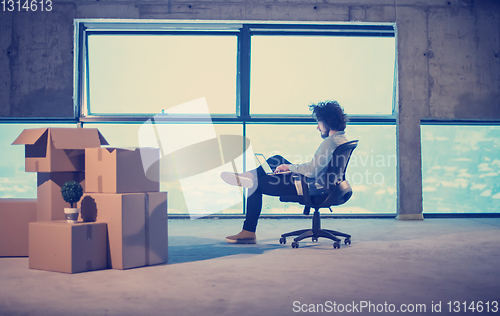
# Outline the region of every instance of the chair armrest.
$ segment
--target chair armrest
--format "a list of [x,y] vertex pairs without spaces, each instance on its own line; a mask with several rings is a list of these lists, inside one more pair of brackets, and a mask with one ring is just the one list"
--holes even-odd
[[295,173],[293,173],[293,177],[299,176],[302,187],[303,196],[304,200],[304,204],[307,206],[311,206],[312,204],[311,197],[309,192],[309,188],[308,184],[306,180],[306,176],[301,174]]

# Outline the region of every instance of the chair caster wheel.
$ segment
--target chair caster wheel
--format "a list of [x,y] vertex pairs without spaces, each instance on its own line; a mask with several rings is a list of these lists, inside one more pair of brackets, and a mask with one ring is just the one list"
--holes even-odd
[[312,242],[318,242],[318,238],[312,238]]
[[340,241],[339,243],[338,241],[334,243],[333,246],[334,249],[340,249]]
[[286,238],[285,237],[281,237],[279,240],[280,244],[286,244]]
[[295,241],[294,242],[293,241],[291,245],[292,247],[293,248],[299,248],[299,243]]
[[346,245],[350,245],[351,243],[351,242],[350,238],[345,238],[344,242]]

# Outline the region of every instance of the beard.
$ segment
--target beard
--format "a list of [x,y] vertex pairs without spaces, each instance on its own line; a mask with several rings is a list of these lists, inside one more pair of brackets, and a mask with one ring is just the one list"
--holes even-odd
[[330,129],[326,129],[325,132],[321,132],[321,135],[322,139],[325,139],[329,137]]

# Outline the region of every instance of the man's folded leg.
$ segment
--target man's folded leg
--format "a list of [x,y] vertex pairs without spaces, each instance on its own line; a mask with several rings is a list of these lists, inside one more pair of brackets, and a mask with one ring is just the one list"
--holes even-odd
[[231,185],[244,187],[247,188],[252,188],[254,184],[254,178],[252,174],[253,173],[248,172],[242,173],[222,172],[221,175],[222,180]]

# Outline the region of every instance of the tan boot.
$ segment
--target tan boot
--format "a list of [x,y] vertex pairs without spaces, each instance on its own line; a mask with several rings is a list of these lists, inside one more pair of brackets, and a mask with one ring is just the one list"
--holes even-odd
[[255,244],[256,242],[256,234],[253,232],[242,230],[241,232],[236,235],[226,237],[226,242],[236,244]]

